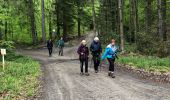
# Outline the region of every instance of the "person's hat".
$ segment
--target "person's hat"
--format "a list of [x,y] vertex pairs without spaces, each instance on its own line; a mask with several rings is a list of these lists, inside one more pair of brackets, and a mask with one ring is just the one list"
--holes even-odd
[[94,41],[99,41],[99,39],[100,38],[96,37],[95,36]]

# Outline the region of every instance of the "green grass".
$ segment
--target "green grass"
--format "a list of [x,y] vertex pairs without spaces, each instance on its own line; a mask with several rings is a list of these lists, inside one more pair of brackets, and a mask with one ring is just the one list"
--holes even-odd
[[133,66],[134,67],[139,69],[143,69],[147,71],[162,72],[160,73],[170,72],[170,58],[160,58],[152,56],[144,56],[140,55],[128,54],[129,55],[124,55],[120,56],[118,60],[116,60],[120,63],[121,63]]
[[19,98],[25,98],[31,96],[32,96],[36,93],[37,89],[39,83],[37,78],[40,74],[40,64],[36,61],[35,61],[28,57],[26,57],[12,53],[11,53],[6,56],[8,57],[5,57],[6,62],[5,71],[2,70],[2,66],[0,66],[0,99],[2,99],[2,94],[8,96],[7,98],[12,98],[10,99]]

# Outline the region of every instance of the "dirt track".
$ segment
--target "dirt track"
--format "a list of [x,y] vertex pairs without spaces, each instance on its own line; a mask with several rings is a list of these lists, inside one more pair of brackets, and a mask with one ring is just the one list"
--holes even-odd
[[80,72],[79,61],[75,59],[77,59],[76,51],[76,47],[69,47],[65,48],[65,57],[58,57],[56,51],[54,52],[53,57],[48,57],[47,51],[46,49],[32,50],[27,50],[21,51],[22,53],[30,56],[38,60],[42,63],[42,69],[44,76],[44,81],[42,97],[41,96],[40,100],[170,100],[170,85],[150,82],[146,80],[142,80],[138,78],[136,78],[127,73],[121,72],[117,70],[116,73],[116,78],[114,79],[110,78],[107,76],[107,72],[103,70],[97,74],[95,73],[91,67],[89,71],[90,75],[91,76],[80,76],[79,74]]

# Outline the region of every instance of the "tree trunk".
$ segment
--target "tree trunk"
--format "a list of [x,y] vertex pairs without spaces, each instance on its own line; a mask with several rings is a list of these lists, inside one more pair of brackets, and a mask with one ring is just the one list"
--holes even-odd
[[160,36],[161,40],[166,40],[166,0],[157,0],[158,10],[158,35]]
[[67,27],[66,14],[65,16],[66,12],[65,14],[65,9],[64,7],[63,14],[63,37],[66,42],[67,34]]
[[130,41],[132,44],[134,39],[133,38],[134,31],[133,18],[133,0],[129,0],[130,8],[130,22],[129,29],[130,35],[129,39],[130,37]]
[[149,34],[151,33],[151,27],[152,17],[151,19],[152,15],[151,17],[152,13],[152,8],[151,3],[152,5],[152,0],[146,0],[146,8],[145,9],[146,13],[145,17],[146,21],[146,33]]
[[138,30],[138,11],[137,4],[137,0],[129,0],[130,6],[130,27],[129,25],[130,29],[130,38],[131,42],[135,42],[136,44],[136,37]]
[[119,9],[118,4],[118,0],[115,0],[115,24],[116,28],[115,29],[117,30],[115,30],[117,34],[120,34],[120,30],[119,17],[119,11],[118,7]]
[[95,2],[96,1],[92,0],[92,6],[93,18],[93,30],[96,35],[99,35],[97,34],[96,33],[96,17],[95,6]]
[[166,13],[167,7],[166,9],[167,3],[166,5],[166,0],[162,0],[162,10],[163,24],[163,40],[166,41],[167,40],[167,36],[166,32],[167,34],[167,30],[166,19],[167,19],[166,16],[167,14]]
[[[108,10],[109,9],[105,9],[105,20],[106,22],[105,27],[107,28],[105,28],[107,35],[108,33]],[[106,8],[107,8],[108,4],[107,1],[109,0],[105,0],[105,5],[104,3],[105,7]]]
[[121,49],[123,53],[124,51],[124,33],[123,22],[123,18],[122,13],[123,15],[122,9],[123,5],[122,7],[122,0],[118,0],[119,16],[120,29],[120,33],[121,45]]
[[13,41],[13,37],[14,29],[12,23],[11,26],[11,37]]
[[44,45],[46,43],[46,39],[45,26],[45,11],[44,4],[44,0],[41,0],[42,8],[41,6],[42,10],[42,38]]
[[134,22],[133,20],[134,24],[134,38],[135,44],[137,39],[138,38],[136,38],[138,30],[138,23],[137,25],[138,20],[137,16],[138,12],[137,5],[137,0],[133,0],[134,7],[133,8],[134,15],[133,18]]
[[35,12],[34,7],[33,0],[28,0],[29,11],[29,15],[31,23],[30,26],[31,24],[32,38],[33,45],[36,45],[37,43],[36,29],[35,19],[35,15],[34,12]]
[[[2,28],[0,26],[0,40],[2,40]],[[0,22],[1,24],[1,20]]]
[[51,16],[51,12],[49,10],[49,36],[51,40],[52,38],[52,24],[51,20],[52,20]]
[[157,0],[158,10],[158,33],[161,38],[163,37],[162,32],[162,28],[163,22],[162,15],[161,11],[162,12],[161,8],[162,2],[161,1],[163,0]]
[[5,39],[7,42],[8,37],[7,39],[7,36],[8,24],[6,20],[5,23]]
[[77,1],[77,5],[78,9],[77,7],[78,16],[78,20],[77,18],[78,22],[77,21],[78,24],[78,36],[80,39],[81,35],[81,17],[80,19],[81,15],[80,2],[81,1]]
[[59,10],[59,6],[58,1],[56,7],[57,5],[56,9],[57,7],[57,13],[56,11],[57,15],[57,35],[59,39],[60,36],[60,24],[59,17],[60,19],[59,12],[60,14]]

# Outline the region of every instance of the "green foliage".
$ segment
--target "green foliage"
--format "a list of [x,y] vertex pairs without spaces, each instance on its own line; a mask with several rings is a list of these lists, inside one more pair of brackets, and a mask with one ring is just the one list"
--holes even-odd
[[131,43],[126,43],[125,46],[125,52],[128,53],[136,52],[137,53],[138,52],[136,44],[133,43],[129,44]]
[[[26,57],[12,53],[6,57],[6,61],[7,61],[5,68],[5,71],[2,70],[2,66],[0,66],[0,95],[3,94],[7,96],[8,94],[8,98],[15,98],[13,97],[20,99],[24,97],[24,98],[26,97],[35,95],[35,94],[37,90],[37,85],[39,84],[37,78],[40,74],[40,66],[38,62],[32,60],[31,58],[27,57]],[[4,99],[2,98],[0,97],[0,99]]]
[[119,36],[119,35],[113,32],[109,32],[111,33],[103,33],[99,35],[100,39],[101,40],[103,44],[110,43],[111,39],[115,39],[118,45],[120,43],[119,39],[120,41]]
[[136,51],[138,51],[147,55],[152,55],[162,57],[166,57],[170,55],[170,41],[161,41],[158,36],[157,38],[156,36],[153,38],[154,35],[150,34],[142,33],[138,33],[138,38],[136,47]]
[[124,55],[119,57],[118,62],[125,64],[131,65],[132,66],[136,68],[143,69],[148,71],[163,72],[170,72],[170,58],[161,58],[153,56],[144,56],[140,55],[130,54],[128,55]]
[[14,42],[10,41],[6,41],[2,40],[0,42],[0,48],[10,49],[8,50],[13,49],[14,49]]
[[141,52],[145,53],[146,54],[152,55],[156,53],[156,49],[154,48],[159,48],[159,46],[157,46],[158,41],[157,43],[158,40],[159,42],[158,38],[155,37],[154,40],[150,34],[142,33],[138,33],[137,48],[138,51]]

